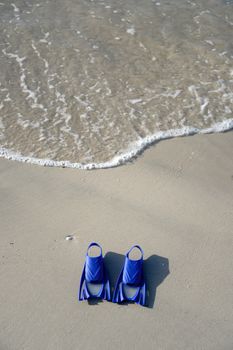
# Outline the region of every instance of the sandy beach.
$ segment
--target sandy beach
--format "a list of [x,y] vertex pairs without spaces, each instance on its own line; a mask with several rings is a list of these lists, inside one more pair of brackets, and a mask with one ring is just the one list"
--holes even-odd
[[[90,171],[43,167],[0,159],[0,350],[144,349],[171,350],[176,349],[231,350],[233,345],[233,282],[232,233],[233,211],[233,132],[205,135],[173,139],[157,143],[132,162],[118,168]],[[145,308],[132,304],[123,306],[107,302],[92,305],[77,301],[77,293],[87,245],[93,240],[102,245],[113,284],[119,271],[125,252],[136,242],[144,249],[149,292],[149,307]],[[68,235],[74,235],[75,239],[68,241],[64,238]]]

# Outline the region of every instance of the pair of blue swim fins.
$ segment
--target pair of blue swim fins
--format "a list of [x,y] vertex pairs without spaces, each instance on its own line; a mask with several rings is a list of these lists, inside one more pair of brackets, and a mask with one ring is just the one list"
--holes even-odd
[[[146,306],[146,285],[143,272],[143,251],[140,246],[136,245],[131,247],[131,248],[126,254],[124,264],[117,281],[112,298],[111,297],[111,291],[109,279],[104,264],[104,259],[102,253],[102,249],[100,245],[94,242],[92,242],[88,247],[84,266],[80,282],[79,297],[78,297],[80,301],[96,298],[99,299],[104,299],[116,303],[120,303],[126,301],[135,302],[143,306]],[[129,256],[133,249],[139,249],[141,257],[136,260],[130,259]],[[98,247],[101,253],[97,256],[90,256],[89,253],[91,247]]]

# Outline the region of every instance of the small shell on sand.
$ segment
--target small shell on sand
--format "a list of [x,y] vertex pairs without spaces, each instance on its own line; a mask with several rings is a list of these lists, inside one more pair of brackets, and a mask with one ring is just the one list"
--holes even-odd
[[76,237],[73,235],[67,235],[65,238],[65,240],[69,241],[67,240],[72,240]]

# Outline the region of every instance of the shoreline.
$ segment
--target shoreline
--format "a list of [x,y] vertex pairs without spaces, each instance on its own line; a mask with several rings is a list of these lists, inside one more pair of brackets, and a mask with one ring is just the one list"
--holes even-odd
[[60,161],[54,161],[56,160],[24,156],[19,153],[9,150],[3,147],[0,147],[0,158],[4,158],[10,160],[36,165],[52,167],[73,168],[83,170],[103,169],[114,168],[126,164],[147,150],[148,148],[152,146],[157,142],[167,140],[178,137],[185,137],[197,135],[219,133],[227,132],[233,130],[233,118],[231,119],[226,119],[221,122],[215,123],[211,127],[203,129],[199,129],[194,127],[184,127],[181,129],[171,129],[167,131],[161,131],[133,142],[129,145],[128,149],[120,151],[121,153],[110,160],[105,162],[95,163],[89,163],[85,164],[81,163],[74,163],[66,160]]

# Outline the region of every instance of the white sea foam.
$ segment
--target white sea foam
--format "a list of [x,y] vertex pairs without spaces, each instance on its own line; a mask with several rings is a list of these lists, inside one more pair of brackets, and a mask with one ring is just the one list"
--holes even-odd
[[13,8],[16,20],[19,21],[20,20],[19,9],[14,3],[11,3],[11,5]]
[[136,104],[142,102],[142,99],[132,99],[128,101],[132,104]]
[[38,98],[36,95],[36,93],[29,88],[26,82],[26,76],[25,72],[26,70],[24,67],[23,63],[26,59],[26,57],[20,57],[16,54],[8,52],[4,49],[1,51],[3,52],[5,56],[15,59],[19,66],[20,70],[20,85],[23,92],[27,95],[26,99],[28,100],[32,100],[33,102],[31,105],[32,108],[38,108],[42,110],[46,111],[46,110],[42,104],[38,103]]
[[192,135],[199,134],[216,133],[223,132],[228,130],[233,129],[233,118],[231,119],[227,119],[220,122],[213,124],[210,128],[200,129],[196,128],[187,126],[179,129],[172,129],[165,131],[159,131],[154,134],[146,136],[145,138],[141,138],[134,142],[130,144],[130,146],[120,154],[108,161],[100,163],[89,163],[85,164],[81,163],[73,163],[66,160],[62,161],[58,161],[50,159],[43,159],[21,155],[21,154],[10,150],[0,146],[0,157],[7,159],[12,160],[44,166],[56,167],[71,168],[84,169],[82,170],[101,169],[110,168],[125,164],[126,163],[137,156],[149,146],[158,141],[171,138]]
[[48,45],[51,45],[51,41],[49,41],[47,40],[50,34],[49,32],[45,32],[47,33],[42,33],[44,34],[44,38],[40,39],[39,42],[44,43]]
[[136,28],[132,27],[127,29],[127,33],[131,35],[135,35],[135,29]]
[[44,72],[45,76],[47,74],[49,66],[48,61],[42,57],[39,51],[36,47],[34,41],[32,41],[32,47],[36,54],[39,58],[40,59],[44,62],[45,71]]

